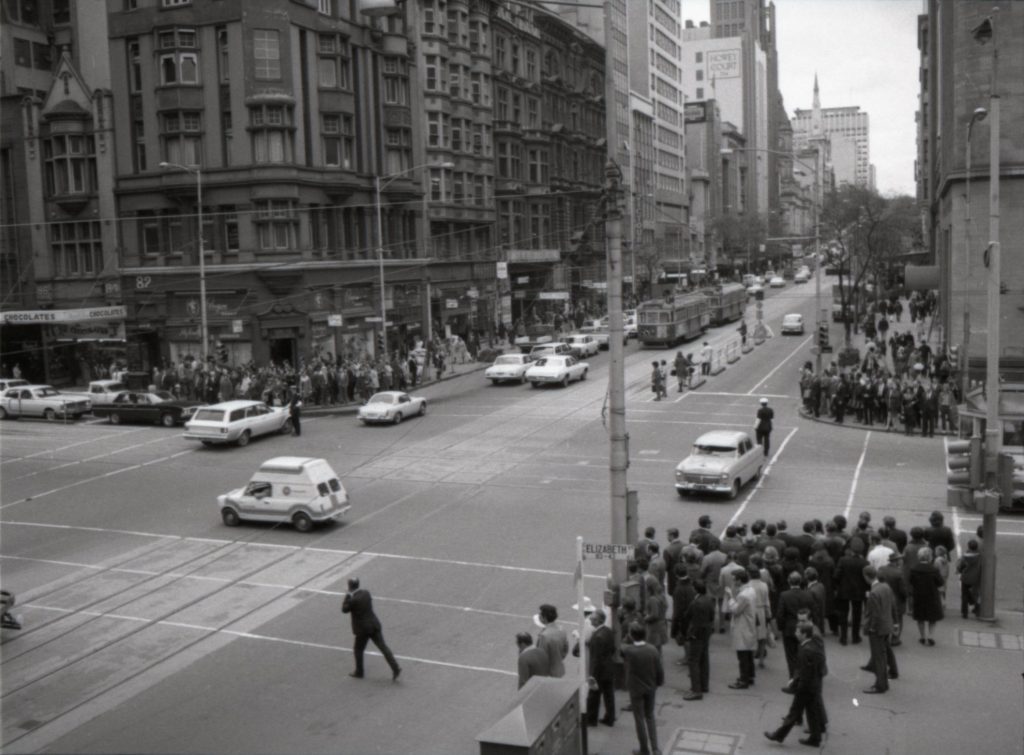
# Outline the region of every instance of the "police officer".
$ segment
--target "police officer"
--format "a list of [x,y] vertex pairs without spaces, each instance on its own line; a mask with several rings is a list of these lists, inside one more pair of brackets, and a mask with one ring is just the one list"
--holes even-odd
[[769,456],[770,446],[770,437],[772,429],[772,422],[774,415],[773,409],[768,406],[768,398],[760,398],[760,406],[757,412],[757,423],[755,428],[757,443],[763,446],[765,456]]
[[288,411],[293,430],[294,436],[301,436],[301,411],[302,403],[297,389],[293,387],[291,394],[291,398],[288,405]]

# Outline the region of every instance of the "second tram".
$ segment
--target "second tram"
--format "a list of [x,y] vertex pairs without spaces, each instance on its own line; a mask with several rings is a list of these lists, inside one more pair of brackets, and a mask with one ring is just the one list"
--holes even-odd
[[670,347],[682,341],[695,338],[702,334],[710,324],[711,313],[708,297],[699,292],[673,294],[665,298],[643,302],[637,309],[638,340],[645,346]]
[[718,286],[703,289],[703,293],[708,297],[711,322],[717,325],[721,325],[730,322],[741,319],[746,308],[749,296],[745,287],[740,283],[726,283]]

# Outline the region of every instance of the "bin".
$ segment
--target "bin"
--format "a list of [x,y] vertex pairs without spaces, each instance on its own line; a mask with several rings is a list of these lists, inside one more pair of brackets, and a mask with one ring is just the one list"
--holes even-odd
[[475,738],[480,744],[480,755],[578,755],[581,751],[581,713],[579,703],[579,687],[575,681],[545,677],[532,677],[512,699],[506,714]]

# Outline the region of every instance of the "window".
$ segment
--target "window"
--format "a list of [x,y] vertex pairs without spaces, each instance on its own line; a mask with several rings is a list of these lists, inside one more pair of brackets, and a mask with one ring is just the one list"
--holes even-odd
[[535,82],[537,79],[537,54],[535,50],[531,49],[527,49],[525,53],[525,76],[528,81]]
[[442,143],[441,113],[431,112],[427,114],[428,134],[428,145],[432,147],[440,147]]
[[136,173],[147,170],[145,128],[145,122],[142,95],[133,95],[130,102],[132,119],[131,126],[132,137],[134,142],[133,162]]
[[58,276],[66,277],[81,276],[94,276],[103,270],[102,252],[101,225],[99,221],[51,223],[50,227],[51,249],[55,268]]
[[158,48],[161,52],[159,59],[161,85],[186,84],[198,84],[198,53],[193,51],[196,47],[196,37],[194,29],[186,28],[175,28],[158,32],[157,37]]
[[191,5],[192,0],[162,0],[162,6],[166,8],[184,6]]
[[230,61],[229,42],[227,29],[224,27],[217,27],[216,34],[218,53],[218,59],[219,81],[227,84],[230,80],[230,70],[229,65]]
[[386,169],[389,174],[403,173],[413,168],[411,140],[411,132],[407,129],[394,129],[386,129],[386,139],[385,149]]
[[698,50],[695,54],[695,62],[699,63],[703,62],[703,52]]
[[49,45],[14,37],[14,51],[15,65],[20,67],[33,68],[39,70],[50,71],[52,64],[52,53]]
[[509,120],[509,90],[500,87],[496,89],[496,105],[494,119],[501,121]]
[[297,219],[294,200],[264,200],[256,203],[257,212],[256,220],[260,250],[266,250],[292,249],[295,245]]
[[236,208],[232,205],[228,205],[219,208],[217,215],[220,226],[217,247],[228,253],[237,253],[240,247],[239,242],[239,222]]
[[277,80],[281,79],[279,32],[275,30],[257,29],[253,34],[254,73],[257,80]]
[[700,87],[699,86],[696,90],[696,98],[699,100],[703,100],[704,96],[704,89]]
[[318,12],[323,15],[330,16],[332,15],[332,4],[331,0],[318,0]]
[[521,48],[520,44],[517,41],[513,40],[510,46],[511,50],[510,63],[510,72],[517,76],[520,74]]
[[348,41],[331,34],[320,34],[318,40],[318,57],[319,87],[326,88],[350,89],[350,53]]
[[704,80],[704,73],[703,69],[697,69],[696,72],[696,81],[700,82]]
[[94,154],[94,143],[92,135],[56,135],[44,141],[44,153],[45,169],[44,173],[45,189],[48,196],[61,196],[92,193],[96,191],[96,168]]
[[529,182],[534,183],[546,184],[549,180],[549,163],[548,152],[546,149],[532,148],[528,150],[528,168]]
[[351,115],[335,114],[323,114],[321,117],[324,163],[327,167],[340,167],[350,171],[353,167],[354,140],[353,131],[353,119]]
[[141,72],[141,62],[140,45],[138,39],[130,39],[127,43],[128,70],[129,88],[131,92],[140,92],[142,89]]
[[398,58],[385,58],[382,67],[384,90],[384,100],[386,104],[409,105],[409,85],[406,62]]
[[37,0],[5,0],[4,7],[8,21],[15,22],[19,22],[26,25],[37,25],[39,22],[38,8],[39,4]]
[[498,144],[497,176],[501,178],[517,180],[521,178],[521,148],[520,144],[501,140]]
[[251,137],[253,148],[253,160],[257,163],[283,163],[292,161],[294,150],[294,131],[292,113],[292,108],[279,105],[264,105],[249,107]]
[[162,159],[168,162],[189,166],[202,164],[201,118],[198,111],[163,112],[160,117],[161,129],[160,137]]
[[506,67],[507,61],[507,38],[503,36],[499,35],[495,37],[495,69],[502,70]]

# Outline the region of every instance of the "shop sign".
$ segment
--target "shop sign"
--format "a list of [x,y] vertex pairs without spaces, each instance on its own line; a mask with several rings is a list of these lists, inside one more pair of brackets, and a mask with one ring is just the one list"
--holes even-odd
[[329,314],[327,319],[328,327],[343,327],[343,314]]
[[706,121],[706,102],[695,102],[691,103],[687,103],[684,108],[684,123],[698,123]]
[[479,293],[478,288],[472,287],[467,290],[466,295],[468,298],[475,299],[479,298]]
[[529,284],[530,280],[530,276],[519,276],[516,280],[516,284]]
[[446,309],[457,309],[459,305],[458,299],[446,299]]
[[538,299],[543,300],[569,300],[569,292],[563,291],[543,291],[539,293]]
[[118,322],[85,322],[50,325],[50,333],[52,338],[59,341],[76,340],[108,340],[125,341],[125,324],[122,320]]
[[243,320],[236,319],[232,321],[232,333],[237,334],[241,334],[243,331],[244,324]]
[[508,263],[503,261],[496,262],[496,278],[500,280],[504,280],[508,278]]
[[194,327],[180,327],[173,330],[168,333],[168,339],[172,341],[201,341],[201,329],[198,325]]
[[41,310],[0,312],[0,324],[36,324],[82,322],[94,322],[116,320],[124,320],[126,316],[126,306],[111,306],[107,307],[76,309]]

